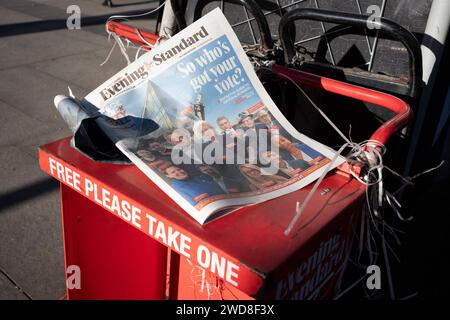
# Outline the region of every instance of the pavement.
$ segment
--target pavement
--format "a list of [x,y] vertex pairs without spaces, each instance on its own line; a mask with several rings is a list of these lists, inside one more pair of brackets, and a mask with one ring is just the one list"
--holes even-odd
[[[113,42],[109,41],[103,24],[110,15],[143,13],[157,7],[160,1],[126,0],[112,0],[117,6],[111,8],[102,6],[103,0],[0,0],[0,108],[0,209],[0,299],[59,299],[65,296],[65,273],[60,210],[59,185],[39,169],[37,151],[38,146],[66,136],[70,134],[53,105],[53,97],[58,94],[68,94],[68,86],[77,97],[81,98],[127,65],[116,46],[107,64],[100,66],[112,48]],[[77,4],[81,11],[81,30],[68,30],[66,26],[67,6]],[[129,23],[154,32],[156,21],[156,14],[137,19]],[[131,53],[133,58],[136,51],[132,48]]]

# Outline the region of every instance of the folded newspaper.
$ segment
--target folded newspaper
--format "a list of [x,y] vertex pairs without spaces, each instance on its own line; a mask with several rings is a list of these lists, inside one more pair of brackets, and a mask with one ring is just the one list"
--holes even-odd
[[55,104],[74,133],[78,130],[81,120],[94,118],[101,130],[127,158],[192,217],[202,224],[244,206],[266,201],[297,190],[307,185],[320,177],[335,154],[333,150],[301,134],[289,123],[276,106],[258,78],[237,37],[220,9],[215,9],[174,36],[140,57],[80,101],[62,96],[55,97]]

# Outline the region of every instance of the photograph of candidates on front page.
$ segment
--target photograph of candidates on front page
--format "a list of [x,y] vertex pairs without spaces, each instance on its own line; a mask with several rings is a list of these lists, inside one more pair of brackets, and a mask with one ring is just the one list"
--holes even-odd
[[[146,53],[85,98],[88,102],[113,119],[119,119],[128,115],[152,120],[158,124],[158,129],[146,135],[137,134],[119,140],[116,146],[159,187],[188,213],[200,223],[243,206],[268,200],[297,190],[319,178],[335,154],[333,150],[301,134],[289,123],[276,106],[262,85],[230,25],[220,9],[215,9],[177,34]],[[340,158],[333,166],[341,164]]]

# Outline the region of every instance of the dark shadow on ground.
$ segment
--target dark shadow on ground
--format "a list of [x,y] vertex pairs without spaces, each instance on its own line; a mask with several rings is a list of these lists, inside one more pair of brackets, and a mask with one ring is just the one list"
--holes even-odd
[[119,7],[135,5],[139,5],[148,3],[152,3],[159,0],[154,0],[140,1],[128,3],[117,3],[117,0],[105,0],[102,4],[103,6],[114,7]]
[[59,183],[55,180],[51,178],[45,178],[33,183],[6,192],[0,195],[0,212],[4,211],[11,207],[24,201],[32,199],[41,196],[54,190],[59,188]]
[[[6,37],[34,33],[63,29],[67,29],[66,20],[68,16],[64,19],[51,19],[47,20],[30,22],[9,24],[5,25],[0,25],[0,37]],[[108,15],[81,17],[81,27],[100,25],[105,24],[108,18],[114,14],[108,14]],[[117,15],[137,15],[142,14],[148,12],[148,10],[137,10],[135,11],[121,12]],[[153,13],[145,16],[150,20],[157,18],[158,12]]]

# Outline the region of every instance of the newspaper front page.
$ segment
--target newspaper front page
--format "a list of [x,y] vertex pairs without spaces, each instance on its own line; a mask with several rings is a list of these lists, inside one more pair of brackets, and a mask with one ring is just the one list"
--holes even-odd
[[[121,151],[148,177],[190,215],[201,224],[242,207],[275,198],[301,188],[319,178],[335,154],[333,150],[301,134],[289,123],[276,106],[262,85],[231,27],[220,9],[215,9],[183,30],[139,58],[91,93],[82,102],[83,107],[89,106],[111,120],[112,125],[102,128]],[[150,119],[156,124],[152,130],[138,122],[129,119]]]

